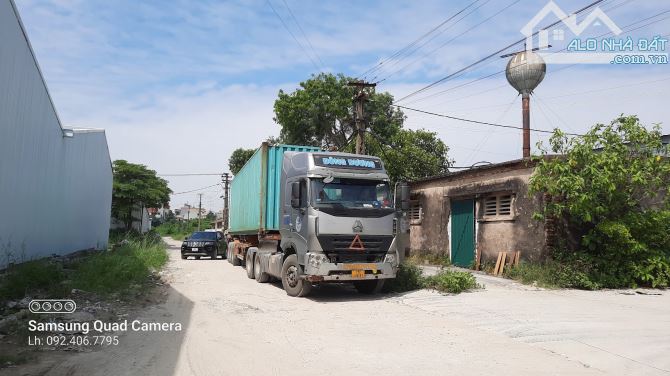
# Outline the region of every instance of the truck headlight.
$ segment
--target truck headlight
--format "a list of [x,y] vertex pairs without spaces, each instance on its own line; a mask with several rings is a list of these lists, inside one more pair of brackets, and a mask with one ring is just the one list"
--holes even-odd
[[322,263],[327,263],[328,261],[327,257],[323,254],[317,253],[308,253],[308,261],[307,263],[314,268],[319,268]]
[[395,266],[397,261],[395,253],[391,253],[393,254],[386,254],[384,261],[385,263],[389,263]]

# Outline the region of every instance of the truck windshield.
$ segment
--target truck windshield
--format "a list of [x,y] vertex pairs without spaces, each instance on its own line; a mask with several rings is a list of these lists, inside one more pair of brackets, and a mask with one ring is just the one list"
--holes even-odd
[[388,209],[392,208],[392,203],[390,199],[390,190],[388,182],[369,180],[338,178],[334,178],[330,183],[324,183],[322,179],[312,179],[312,203],[314,207],[321,208],[367,209]]

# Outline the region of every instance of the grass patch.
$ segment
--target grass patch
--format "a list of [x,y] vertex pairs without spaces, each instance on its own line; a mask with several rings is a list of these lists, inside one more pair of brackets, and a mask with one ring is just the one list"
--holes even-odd
[[[179,241],[184,240],[185,237],[191,235],[193,232],[198,231],[198,219],[192,219],[187,221],[169,221],[164,223],[160,225],[155,228],[156,232],[162,236],[168,236],[174,239]],[[209,228],[209,225],[208,221],[203,220],[201,224],[201,229],[203,230]]]
[[140,285],[146,282],[148,276],[159,269],[169,260],[163,244],[142,240],[132,240],[123,243],[112,251],[108,251],[93,255],[83,260],[75,267],[76,271],[72,279],[72,287],[86,291],[100,293],[125,292],[135,285]]
[[389,280],[384,284],[384,292],[395,292],[397,293],[411,291],[424,288],[430,288],[445,293],[451,293],[455,294],[474,289],[481,288],[472,274],[464,271],[446,270],[440,271],[437,275],[425,277],[422,274],[421,270],[418,266],[411,263],[402,263],[399,268],[395,279]]
[[504,276],[518,281],[524,284],[528,284],[546,288],[571,288],[591,290],[599,289],[601,286],[591,280],[587,273],[582,270],[578,266],[570,264],[565,264],[552,261],[542,263],[531,263],[523,262],[516,266],[505,270]]
[[470,273],[462,271],[448,270],[444,270],[433,276],[425,277],[424,286],[442,292],[456,294],[474,289],[481,288],[481,287],[476,281],[475,277]]
[[35,260],[16,265],[8,269],[4,277],[0,282],[0,301],[7,299],[16,299],[21,298],[35,291],[42,291],[46,296],[51,297],[61,296],[67,292],[67,288],[63,283],[66,279],[66,274],[63,270],[62,265],[45,260]]
[[107,251],[93,252],[71,259],[54,259],[48,258],[22,263],[10,267],[0,279],[0,301],[20,298],[27,296],[46,298],[63,298],[74,288],[90,292],[103,294],[114,293],[124,294],[132,288],[145,283],[153,272],[159,270],[168,260],[168,255],[160,237],[150,235],[142,237],[129,237]]

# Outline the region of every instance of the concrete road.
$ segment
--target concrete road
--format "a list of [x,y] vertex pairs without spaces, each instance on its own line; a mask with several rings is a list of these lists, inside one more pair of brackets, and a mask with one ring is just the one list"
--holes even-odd
[[596,375],[601,374],[670,375],[670,295],[623,295],[616,292],[538,291],[515,285],[489,283],[486,290],[454,296],[444,296],[427,290],[401,295],[362,296],[350,287],[333,285],[319,288],[308,298],[289,298],[278,283],[259,284],[247,278],[243,268],[232,266],[224,260],[180,260],[178,242],[169,240],[171,258],[168,269],[171,286],[167,302],[149,310],[142,317],[142,321],[179,322],[185,327],[181,332],[126,333],[121,336],[119,345],[88,353],[79,353],[54,362],[48,369],[48,375],[437,375],[477,375],[488,374],[511,375]]

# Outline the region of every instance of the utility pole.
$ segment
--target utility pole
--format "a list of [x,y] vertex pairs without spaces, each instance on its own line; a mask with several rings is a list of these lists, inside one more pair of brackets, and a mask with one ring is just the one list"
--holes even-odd
[[203,193],[198,193],[199,197],[198,216],[198,231],[202,230],[201,229],[201,221],[202,203],[202,197]]
[[348,86],[354,87],[358,90],[354,95],[353,99],[354,105],[354,115],[356,126],[357,139],[356,140],[356,154],[366,154],[365,148],[364,135],[365,137],[366,124],[364,112],[364,104],[370,94],[364,89],[369,88],[375,88],[377,83],[371,83],[363,81],[354,81],[347,83]]
[[226,172],[222,174],[222,181],[224,185],[224,194],[222,197],[224,201],[223,216],[223,225],[224,229],[228,229],[228,223],[229,201],[229,192],[230,174]]

